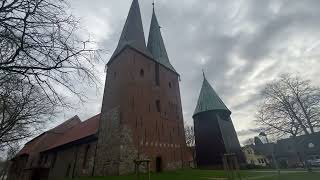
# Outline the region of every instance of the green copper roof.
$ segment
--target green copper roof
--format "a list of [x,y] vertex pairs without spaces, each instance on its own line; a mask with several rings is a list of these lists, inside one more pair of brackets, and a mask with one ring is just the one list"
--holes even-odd
[[195,115],[202,112],[213,110],[225,110],[231,113],[231,112],[226,106],[221,99],[214,90],[207,80],[205,76],[204,77],[204,78],[201,90],[197,104],[194,114]]
[[122,49],[123,49],[127,46],[129,46],[150,57],[152,57],[151,53],[149,51],[146,46],[143,28],[140,10],[139,4],[138,0],[133,0],[129,13],[127,18],[117,47],[112,56],[110,60],[111,60],[120,53]]
[[177,73],[173,66],[171,65],[164,43],[161,33],[160,28],[154,9],[153,8],[153,13],[151,22],[149,34],[148,43],[147,47],[151,53],[154,59],[154,60],[176,73]]

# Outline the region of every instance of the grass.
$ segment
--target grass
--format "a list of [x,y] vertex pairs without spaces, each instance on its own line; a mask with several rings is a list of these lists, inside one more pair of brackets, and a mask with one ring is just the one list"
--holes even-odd
[[[210,180],[214,180],[214,178],[224,178],[225,176],[224,171],[214,170],[179,170],[179,171],[151,174],[151,180],[206,180],[206,179]],[[251,180],[249,179],[256,180],[312,180],[320,180],[320,173],[295,172],[284,172],[279,176],[273,171],[268,172],[268,171],[259,172],[259,170],[255,171],[252,170],[248,171],[241,171],[240,173],[243,180]],[[135,180],[138,178],[132,174],[131,176],[127,176],[105,177],[89,177],[79,178],[75,180]],[[140,180],[146,180],[148,179],[146,174],[140,176]]]
[[320,175],[319,171],[318,173],[310,173],[304,172],[300,172],[298,173],[294,173],[282,174],[279,176],[269,177],[258,179],[261,180],[318,180],[320,179]]

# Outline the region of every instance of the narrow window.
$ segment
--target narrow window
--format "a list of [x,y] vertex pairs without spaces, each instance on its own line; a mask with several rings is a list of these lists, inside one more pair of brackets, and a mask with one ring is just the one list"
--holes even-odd
[[170,81],[169,84],[169,88],[173,87],[172,86]]
[[135,125],[137,129],[138,126],[138,118],[136,116],[136,120]]
[[116,74],[117,75],[115,71],[114,73],[114,78],[116,78]]
[[69,162],[66,172],[65,177],[69,177],[70,170],[71,168],[71,164]]
[[157,63],[155,63],[155,81],[157,86],[161,85],[160,84],[159,70],[159,64]]
[[134,101],[134,97],[132,97],[131,105],[133,112],[134,110],[135,102]]
[[48,159],[48,155],[47,154],[45,155],[44,164],[46,164]]
[[156,104],[157,112],[161,112],[160,101],[161,100],[156,100]]
[[57,156],[56,152],[53,157],[51,167],[54,168],[57,157]]
[[85,168],[87,163],[88,156],[88,152],[90,148],[90,145],[87,145],[85,149],[84,157],[83,162],[83,163],[82,167]]
[[140,76],[143,77],[144,77],[144,70],[142,68],[140,71]]

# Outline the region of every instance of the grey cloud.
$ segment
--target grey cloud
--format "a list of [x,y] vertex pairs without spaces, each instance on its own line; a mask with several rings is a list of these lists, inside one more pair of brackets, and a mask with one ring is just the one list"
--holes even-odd
[[[251,131],[247,124],[254,119],[255,105],[259,100],[259,91],[264,83],[283,71],[295,72],[297,66],[303,66],[298,63],[289,68],[285,65],[292,62],[291,48],[297,46],[291,42],[298,37],[304,38],[306,32],[315,39],[320,39],[319,27],[320,7],[320,1],[316,0],[301,1],[297,0],[284,0],[258,1],[254,0],[242,1],[201,0],[201,2],[192,0],[171,1],[167,0],[157,0],[156,5],[156,10],[168,52],[171,62],[175,68],[181,75],[180,87],[184,113],[184,118],[188,123],[192,122],[192,116],[201,86],[202,80],[201,69],[204,69],[210,82],[221,97],[236,115],[233,119],[236,128],[240,132]],[[76,14],[81,16],[85,23],[94,20],[108,23],[108,36],[102,36],[99,42],[101,48],[109,50],[111,54],[117,44],[130,4],[132,0],[94,0],[90,1],[82,0],[73,0],[71,5]],[[93,87],[88,93],[92,101],[76,112],[84,112],[81,118],[85,119],[99,112],[101,104],[102,93],[96,95]],[[140,0],[140,4],[146,38],[149,30],[152,8],[150,0]],[[99,27],[88,25],[88,32],[94,32]],[[271,59],[278,60],[267,66],[263,65]],[[312,67],[320,67],[320,62],[313,62]],[[309,77],[315,77],[316,72],[309,72]],[[234,74],[227,73],[235,67]],[[207,59],[201,64],[201,57]],[[299,41],[304,47],[309,45]],[[107,63],[109,55],[107,53],[105,60]],[[239,114],[250,115],[245,117]],[[102,73],[102,78],[106,75]]]

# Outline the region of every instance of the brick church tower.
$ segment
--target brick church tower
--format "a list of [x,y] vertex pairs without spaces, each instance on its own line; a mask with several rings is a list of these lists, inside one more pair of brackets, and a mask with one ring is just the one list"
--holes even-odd
[[204,77],[203,83],[195,111],[193,116],[194,122],[195,139],[196,147],[196,159],[198,167],[203,168],[223,168],[223,163],[222,159],[224,154],[236,154],[238,160],[242,165],[245,161],[242,153],[237,135],[235,130],[230,116],[231,112],[223,102],[206,79],[205,74]]
[[150,165],[153,171],[169,170],[174,169],[181,168],[185,162],[186,145],[185,140],[183,119],[179,86],[179,75],[170,63],[161,34],[159,25],[154,10],[153,12],[148,41],[148,46],[146,46],[138,0],[133,0],[130,10],[117,47],[107,65],[108,66],[102,107],[98,141],[94,170],[94,175],[98,176],[109,175],[120,175],[134,172],[134,160],[139,159],[151,159]]

